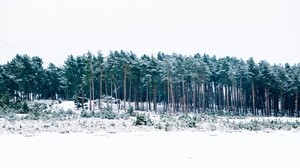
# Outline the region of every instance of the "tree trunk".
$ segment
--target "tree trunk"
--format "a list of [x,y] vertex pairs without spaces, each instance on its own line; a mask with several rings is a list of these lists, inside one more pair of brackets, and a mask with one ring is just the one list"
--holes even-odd
[[94,93],[95,95],[94,88],[94,81],[92,77],[92,111],[94,111]]
[[151,92],[150,87],[150,83],[149,85],[150,81],[149,80],[148,85],[149,83],[147,90],[148,88],[148,93],[149,99],[148,97],[149,102],[148,100],[148,106],[150,107],[148,107],[150,112],[151,110],[152,112],[151,99],[151,94],[150,90]]
[[102,98],[101,100],[102,94],[102,77],[103,75],[101,67],[100,68],[100,77],[99,81],[100,79],[99,83],[100,81],[99,85],[100,83],[99,97],[99,107],[101,113],[102,111]]
[[186,107],[185,98],[186,100],[185,95],[185,91],[184,78],[182,78],[182,88],[183,98],[182,103],[183,101],[183,108],[182,109],[183,113],[186,111]]
[[[199,103],[198,109],[198,113],[202,112],[201,111],[201,99],[202,95],[201,97],[202,88],[201,90],[202,84],[201,86],[199,82],[198,87],[198,94],[197,92],[198,96],[198,105]],[[202,105],[203,105],[203,104],[202,103]]]
[[267,93],[267,89],[265,86],[265,114],[267,117],[268,113],[268,102]]
[[143,110],[145,110],[144,107],[144,101],[142,95],[143,88],[141,86],[140,88],[140,98],[141,106],[141,110],[145,111]]
[[83,85],[81,90],[82,98],[81,96],[82,101],[81,102],[82,106],[82,110],[84,110],[84,98]]
[[170,95],[171,95],[170,91],[171,91],[170,86],[171,84],[170,83],[170,79],[169,77],[168,84],[168,89],[167,87],[168,91],[168,96],[167,107],[167,111],[170,112],[170,106],[171,100]]
[[124,110],[126,113],[126,74],[127,70],[126,69],[126,65],[124,68]]
[[157,83],[153,82],[153,96],[154,110],[156,114],[157,112],[157,108],[156,95],[156,84]]
[[281,88],[280,95],[280,100],[281,108],[280,106],[281,116],[284,116],[284,108],[283,95],[283,91]]
[[298,91],[296,91],[295,105],[295,111],[297,115],[297,117],[299,117],[299,113],[298,104]]
[[239,99],[240,103],[239,101],[239,114],[243,108],[243,104],[244,106],[243,101],[243,92],[242,88],[243,88],[242,84],[242,80],[240,80],[239,96],[240,101]]
[[220,84],[218,87],[219,91],[218,100],[219,98],[218,105],[218,110],[222,110],[223,108],[223,104],[222,100],[223,94],[223,88]]
[[109,106],[108,101],[108,96],[107,98],[108,94],[108,90],[107,79],[105,79],[105,85],[106,99],[106,108],[110,107]]
[[148,88],[148,82],[147,80],[146,89],[146,110],[148,113],[149,106],[149,102],[148,97],[149,99]]
[[255,117],[256,114],[255,109],[255,93],[254,80],[252,80],[252,113]]
[[129,86],[129,107],[131,107],[131,103],[132,99],[131,101],[132,92],[131,94],[132,90],[132,83],[130,79]]
[[203,97],[203,102],[201,103],[203,103],[202,107],[203,113],[204,113],[206,109],[205,102],[206,101],[205,94],[205,83],[202,83],[202,87]]
[[164,93],[163,99],[164,97],[164,112],[168,111],[167,110],[166,103],[167,100],[166,99],[166,89],[167,91],[166,86],[166,82],[163,82],[164,90],[163,94]]
[[193,91],[193,110],[192,110],[195,114],[196,112],[196,83],[194,79],[193,81],[193,89],[192,87]]
[[[113,97],[113,85],[111,80],[111,100]],[[111,110],[113,110],[112,99],[111,101]]]
[[173,91],[173,82],[171,77],[171,81],[170,84],[171,84],[170,88],[172,101],[172,112],[175,113],[175,97]]
[[93,111],[92,110],[92,83],[90,78],[89,83],[89,88],[90,94],[89,98],[90,98],[89,110]]
[[[120,100],[121,99],[120,96],[118,96],[118,90],[116,84],[116,82],[114,82],[115,98],[117,103],[118,109],[117,109],[119,114],[120,111]],[[119,98],[120,98],[120,99],[119,99]]]
[[138,106],[137,99],[137,87],[134,87],[134,104],[136,110]]
[[229,112],[230,112],[229,103],[229,88],[227,83],[225,87],[226,101],[226,111]]

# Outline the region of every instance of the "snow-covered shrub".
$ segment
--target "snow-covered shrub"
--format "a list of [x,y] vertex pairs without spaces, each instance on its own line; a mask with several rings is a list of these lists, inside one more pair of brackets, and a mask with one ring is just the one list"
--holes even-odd
[[161,123],[157,123],[155,124],[154,125],[155,130],[156,129],[161,129],[159,130],[163,129],[163,127]]
[[182,123],[183,121],[184,127],[195,128],[196,126],[196,122],[197,118],[196,116],[192,117],[186,114],[183,115],[178,118]]
[[0,107],[0,118],[4,118],[10,120],[10,121],[18,119],[17,118],[16,114],[17,112],[18,111],[12,108],[4,108]]
[[22,105],[22,110],[21,114],[27,114],[30,110],[30,109],[27,102],[24,102]]
[[128,116],[135,116],[136,114],[134,111],[133,107],[131,106],[130,106],[126,113],[130,115]]
[[70,109],[66,110],[60,109],[58,110],[50,111],[51,113],[50,112],[50,117],[53,119],[60,119],[62,120],[67,119],[71,119],[76,117],[77,116],[75,112],[74,112]]
[[165,124],[164,130],[167,131],[171,131],[172,129],[172,124],[168,122]]
[[173,116],[169,113],[161,113],[160,116],[160,120],[163,122],[174,121],[175,120],[174,116]]
[[151,120],[149,115],[143,114],[138,114],[137,112],[136,119],[133,124],[133,125],[137,126],[139,125],[143,125],[152,126],[153,124],[153,122]]
[[47,119],[51,118],[46,114],[48,113],[47,108],[47,104],[43,103],[35,103],[29,106],[29,110],[26,117],[24,117],[24,119],[35,120],[43,119]]
[[93,113],[92,112],[87,110],[83,110],[80,115],[80,117],[85,118],[89,118],[93,117]]
[[217,130],[217,126],[216,125],[211,123],[211,124],[208,125],[207,129],[210,131],[216,131]]
[[121,113],[120,116],[121,119],[125,119],[126,120],[130,118],[130,115],[127,113]]
[[103,108],[102,112],[100,112],[94,113],[94,117],[96,118],[109,119],[114,119],[118,118],[118,114],[114,112],[109,108]]

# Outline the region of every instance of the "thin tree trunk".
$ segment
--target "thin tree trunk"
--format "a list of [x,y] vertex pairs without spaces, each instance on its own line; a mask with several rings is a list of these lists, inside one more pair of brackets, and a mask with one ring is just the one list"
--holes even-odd
[[185,100],[186,110],[185,108],[186,112],[189,112],[189,101],[188,103],[189,96],[188,92],[189,88],[188,89],[189,83],[187,79],[185,86],[185,98],[184,102]]
[[109,108],[108,99],[107,95],[108,97],[108,90],[107,79],[105,79],[105,85],[106,99],[106,108]]
[[134,87],[134,104],[136,110],[138,106],[137,105],[137,87]]
[[185,95],[185,83],[184,85],[185,81],[184,83],[184,78],[182,78],[182,86],[183,100],[183,108],[182,109],[183,113],[186,112],[186,107],[185,98],[186,100]]
[[146,89],[146,110],[148,113],[149,106],[148,93],[148,82],[147,80]]
[[166,97],[166,93],[167,89],[166,86],[167,82],[164,82],[164,112],[167,112],[167,108],[166,103],[167,102]]
[[265,86],[265,114],[267,117],[268,113],[268,102],[267,93],[267,89]]
[[90,96],[89,95],[90,101],[89,108],[92,112],[92,83],[90,78],[89,82],[89,86]]
[[132,83],[130,79],[129,86],[129,107],[131,107],[131,103],[132,99],[131,101],[132,92],[131,94],[132,90]]
[[204,113],[206,109],[205,102],[206,101],[205,94],[205,83],[202,83],[202,87],[203,97],[203,106],[202,104],[203,113]]
[[155,113],[157,113],[157,108],[156,95],[156,84],[157,83],[153,82],[153,95],[154,109]]
[[175,113],[175,99],[173,91],[173,82],[171,77],[171,81],[170,84],[171,82],[170,88],[171,92],[172,104],[172,112]]
[[255,109],[255,91],[254,82],[252,79],[252,113],[255,117],[256,114]]
[[125,65],[124,72],[124,110],[126,113],[126,75],[127,69],[126,71],[126,67]]
[[[148,98],[149,101],[148,102],[149,110],[152,111],[151,100],[150,86],[148,85],[148,86],[147,90],[148,88],[148,92],[149,100]],[[149,84],[150,82],[147,83]]]
[[229,113],[230,112],[229,103],[229,90],[228,85],[227,83],[225,87],[226,101],[226,109]]
[[193,112],[196,113],[196,83],[194,79],[193,80]]
[[94,81],[92,77],[92,109],[94,112],[94,93],[95,95],[94,88]]
[[103,75],[101,67],[100,68],[100,84],[99,82],[100,86],[99,97],[99,107],[101,113],[102,111],[102,98],[101,100],[102,94],[102,77]]
[[[113,85],[111,80],[111,100],[113,97]],[[111,101],[111,110],[113,110],[112,99]]]
[[222,110],[223,108],[223,104],[222,100],[223,94],[223,88],[220,84],[218,87],[219,89],[219,93],[218,100],[219,98],[218,106],[218,110]]
[[144,89],[140,88],[140,98],[141,106],[141,110],[145,111],[143,110],[145,110],[144,107],[144,101],[142,95],[142,90]]
[[[118,90],[116,84],[116,82],[114,82],[114,88],[115,92],[114,90],[115,94],[115,98],[117,103],[118,110],[117,108],[119,114],[120,110],[120,102],[121,98],[122,97],[118,96]],[[119,98],[120,98],[120,99],[119,100]]]
[[240,100],[239,105],[239,113],[241,113],[241,109],[243,106],[243,96],[242,91],[243,93],[242,86],[242,80],[240,80],[240,84],[239,93],[239,100],[240,98],[239,102]]
[[295,105],[295,111],[297,115],[297,117],[299,117],[299,113],[298,104],[298,91],[296,91]]
[[201,94],[202,90],[201,88],[202,84],[201,86],[199,82],[198,87],[198,94],[197,92],[198,96],[198,105],[199,103],[198,109],[198,113],[202,112],[201,111],[201,96],[202,98]]
[[280,95],[280,100],[281,108],[280,106],[281,116],[284,116],[284,108],[283,95],[283,91],[281,88]]
[[167,92],[168,97],[167,106],[167,111],[170,112],[169,109],[170,111],[170,106],[169,108],[170,102],[170,77],[168,80],[167,87],[168,92],[167,90],[168,94]]
[[83,86],[82,86],[81,90],[82,98],[81,96],[82,102],[81,101],[82,106],[82,110],[84,110],[84,97]]

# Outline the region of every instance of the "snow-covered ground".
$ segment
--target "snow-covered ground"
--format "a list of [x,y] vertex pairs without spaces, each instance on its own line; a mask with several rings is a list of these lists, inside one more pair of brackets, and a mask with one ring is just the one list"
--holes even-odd
[[108,134],[104,132],[92,134],[80,133],[65,134],[51,133],[44,133],[31,137],[26,137],[19,135],[2,135],[0,138],[0,164],[2,168],[21,167],[39,168],[67,167],[95,168],[104,167],[157,168],[164,167],[207,167],[214,168],[225,167],[236,168],[270,167],[274,168],[285,167],[299,167],[300,134],[298,133],[283,131],[279,131],[271,133],[257,132],[248,132],[248,131],[229,133],[221,132],[193,132],[189,131],[177,132],[166,132],[152,131],[150,132],[139,132]]
[[[265,125],[258,131],[248,131],[244,129],[228,127],[231,122],[246,123],[255,120],[287,121],[298,122],[299,119],[266,117],[250,117],[240,118],[203,116],[200,122],[196,123],[197,127],[190,128],[185,126],[180,126],[181,120],[162,115],[148,112],[155,126],[134,126],[135,116],[127,119],[116,119],[112,120],[97,118],[73,118],[69,120],[14,120],[0,119],[0,167],[10,168],[21,167],[26,168],[49,167],[79,167],[83,168],[104,167],[156,168],[165,167],[207,167],[211,168],[218,167],[242,168],[265,167],[299,167],[298,158],[300,147],[300,131],[299,127],[288,129],[290,125],[282,125],[283,129],[264,129]],[[41,102],[55,109],[72,110],[79,114],[81,110],[77,110],[73,101],[63,101],[60,105],[57,101],[46,100]],[[157,128],[158,123],[163,128]],[[167,125],[173,125],[168,129]],[[115,104],[113,108],[118,108]],[[212,125],[216,129],[211,129]]]

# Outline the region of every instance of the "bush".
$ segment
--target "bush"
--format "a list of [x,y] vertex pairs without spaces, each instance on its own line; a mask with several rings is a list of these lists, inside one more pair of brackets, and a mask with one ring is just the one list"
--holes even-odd
[[161,113],[160,116],[160,120],[163,122],[173,121],[176,119],[169,113]]
[[195,128],[196,126],[196,122],[197,118],[196,117],[192,117],[186,114],[183,115],[178,118],[180,119],[178,120],[183,121],[185,126],[191,128]]
[[25,101],[22,106],[22,110],[21,114],[27,114],[30,110],[30,109],[27,103]]
[[74,113],[71,109],[69,109],[66,111],[62,109],[58,109],[60,110],[53,112],[49,111],[51,112],[50,115],[52,119],[71,119],[75,117],[76,115],[75,111]]
[[130,115],[127,113],[121,113],[120,116],[121,119],[125,119],[126,120],[130,118]]
[[162,127],[161,123],[158,123],[154,125],[155,130],[156,129],[161,129],[159,130],[163,129],[163,125]]
[[47,104],[43,103],[35,103],[30,107],[29,108],[28,115],[24,118],[27,119],[35,120],[44,119],[49,119],[49,117],[46,113],[47,108]]
[[211,131],[213,131],[217,130],[217,126],[214,124],[209,124],[208,126],[208,130]]
[[132,106],[130,106],[126,113],[130,115],[128,116],[135,116],[136,115]]
[[93,117],[93,113],[91,111],[83,110],[80,115],[80,117],[85,118],[89,118]]
[[145,125],[152,126],[153,124],[153,122],[151,120],[149,115],[143,114],[138,114],[137,112],[136,119],[133,124],[136,126],[141,125]]
[[164,130],[167,131],[171,131],[172,129],[172,124],[168,123],[166,123],[165,126]]
[[109,108],[104,108],[102,112],[94,113],[94,117],[96,118],[109,119],[116,119],[118,116],[118,114],[114,112]]
[[17,112],[15,109],[11,108],[4,108],[0,107],[0,118],[4,118],[10,120],[16,120],[17,118],[16,114]]

